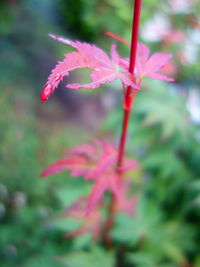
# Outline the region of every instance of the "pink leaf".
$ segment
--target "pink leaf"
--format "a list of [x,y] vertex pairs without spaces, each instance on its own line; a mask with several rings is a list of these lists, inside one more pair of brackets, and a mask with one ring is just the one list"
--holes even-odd
[[157,72],[161,70],[168,62],[171,58],[173,54],[157,53],[153,54],[150,58],[149,55],[149,48],[145,45],[140,43],[138,46],[136,61],[136,68],[135,72],[141,79],[145,76],[155,79],[169,81],[173,81],[174,79],[158,73]]
[[63,37],[54,35],[54,34],[51,33],[47,35],[50,35],[48,36],[55,40],[62,43],[69,45],[71,45],[71,41],[70,40]]
[[76,52],[73,52],[66,55],[64,60],[58,63],[51,73],[46,84],[45,83],[44,89],[42,92],[41,100],[44,101],[50,96],[57,87],[60,82],[62,81],[63,77],[67,77],[69,74],[69,72],[75,69],[80,68],[92,68],[95,66],[93,61]]
[[159,53],[155,53],[147,60],[145,61],[147,62],[142,62],[143,67],[143,71],[142,71],[144,75],[146,74],[153,73],[159,71],[162,67],[166,65],[169,60],[171,59],[172,55],[170,54]]
[[85,157],[76,156],[72,156],[74,157],[61,159],[52,164],[46,169],[42,172],[40,176],[43,178],[47,176],[59,173],[63,171],[64,170],[70,170],[72,176],[79,176],[86,175],[88,172],[88,167],[89,169],[88,162],[83,158]]
[[[84,144],[74,148],[70,149],[66,152],[66,157],[57,161],[51,165],[41,173],[41,177],[45,177],[54,174],[59,173],[64,170],[69,170],[72,177],[73,176],[84,176],[85,180],[94,180],[94,182],[91,193],[88,200],[88,213],[92,212],[99,203],[103,196],[105,191],[109,191],[113,193],[116,198],[120,198],[120,191],[121,193],[119,174],[116,170],[117,154],[118,154],[117,150],[113,145],[106,142],[98,140],[94,140],[91,144]],[[133,169],[137,169],[138,165],[136,161],[131,159],[125,158],[123,166],[120,169],[120,175],[122,175],[126,172]]]
[[72,217],[76,219],[82,219],[84,218],[86,214],[86,210],[88,199],[87,197],[81,197],[75,201],[64,213],[63,216],[68,216]]
[[141,73],[143,70],[145,64],[148,59],[150,52],[149,48],[145,45],[141,43],[139,43],[137,47],[136,65],[136,71],[139,73]]
[[120,175],[118,173],[114,172],[113,173],[109,173],[111,174],[107,177],[109,184],[109,188],[110,190],[113,194],[116,200],[117,199],[118,199],[120,195],[120,189],[121,185],[120,180]]
[[[135,71],[136,77],[138,76],[139,78],[148,77],[153,78],[151,79],[170,81],[174,81],[174,79],[166,76],[156,72],[160,71],[167,63],[168,63],[172,56],[172,54],[158,53],[156,53],[149,57],[149,52],[150,54],[149,48],[145,45],[139,42],[138,46],[136,60],[136,64]],[[119,63],[121,67],[128,70],[129,66],[129,59],[127,58],[120,58],[120,59]]]
[[[161,70],[168,62],[171,58],[173,54],[157,53],[154,54],[150,57],[149,58],[150,51],[147,45],[146,45],[142,43],[138,43],[137,51],[136,60],[135,74],[141,79],[145,76],[153,79],[160,80],[170,81],[174,81],[174,79],[158,73],[157,72]],[[129,58],[125,58],[119,57],[119,66],[127,70],[129,69]],[[112,33],[108,32],[109,33],[104,33],[124,43],[129,44],[122,38]]]
[[94,146],[98,144],[98,142],[96,143],[94,139],[93,142],[89,144],[84,144],[80,145],[77,147],[72,148],[67,151],[66,152],[67,155],[72,155],[77,154],[86,158],[93,158],[96,152],[96,156],[97,154],[98,156],[96,146]]
[[111,50],[110,51],[111,57],[113,64],[117,64],[118,65],[120,57],[118,53],[117,52],[116,48],[116,44],[113,43],[111,46]]
[[[166,76],[157,72],[159,71],[168,63],[172,56],[172,54],[158,53],[156,53],[149,57],[149,52],[150,54],[149,48],[145,45],[139,42],[138,46],[136,60],[136,64],[135,71],[136,77],[138,76],[139,78],[148,77],[153,78],[151,79],[170,81],[174,81],[174,79]],[[128,70],[129,66],[129,59],[127,58],[120,58],[120,59],[119,63],[121,67]]]
[[65,59],[57,64],[50,75],[47,82],[44,87],[41,97],[41,101],[45,101],[52,94],[64,77],[68,76],[70,71],[74,70],[78,68],[89,68],[93,70],[90,76],[93,81],[91,83],[81,84],[83,85],[77,83],[73,84],[68,84],[67,87],[73,89],[78,89],[82,88],[93,89],[98,87],[102,84],[108,82],[112,82],[117,79],[121,79],[125,85],[134,87],[138,89],[138,88],[134,81],[132,73],[126,72],[121,72],[118,66],[119,62],[119,57],[116,51],[116,46],[112,44],[111,53],[111,60],[108,56],[103,50],[99,48],[94,45],[82,42],[76,41],[72,41],[52,34],[48,35],[55,40],[71,46],[77,50],[76,52],[72,52],[65,55]]
[[170,82],[174,81],[174,79],[162,74],[156,73],[152,73],[148,75],[150,76],[149,77],[153,79],[160,80],[169,81]]
[[92,235],[94,240],[97,240],[100,236],[103,226],[103,221],[101,217],[101,213],[100,213],[99,209],[94,209],[88,214],[87,215],[88,199],[87,197],[80,197],[76,202],[72,204],[62,216],[69,216],[82,221],[82,225],[76,230],[70,233],[65,234],[65,237],[72,237],[83,234],[88,232]]
[[116,200],[116,207],[117,211],[121,211],[127,213],[127,214],[133,216],[131,215],[136,215],[135,209],[136,207],[138,195],[134,195],[130,197],[128,197],[129,192],[131,187],[131,183],[129,181],[125,180],[123,180],[120,186],[120,191],[119,196]]
[[96,167],[92,170],[91,171],[91,172],[87,174],[89,175],[86,175],[86,179],[88,180],[93,179],[102,175],[102,173],[104,173],[111,168],[109,167],[114,165],[113,164],[116,162],[116,154],[114,155],[107,155],[103,154],[99,160],[98,165],[96,165]]
[[125,158],[123,166],[122,165],[119,169],[119,171],[124,172],[126,172],[132,169],[137,169],[139,168],[138,163],[136,160],[130,159]]
[[89,197],[87,211],[87,215],[91,213],[96,207],[99,203],[103,196],[105,191],[108,189],[109,185],[109,183],[107,179],[107,176],[101,176],[103,177],[99,177],[95,182],[92,188],[92,190]]

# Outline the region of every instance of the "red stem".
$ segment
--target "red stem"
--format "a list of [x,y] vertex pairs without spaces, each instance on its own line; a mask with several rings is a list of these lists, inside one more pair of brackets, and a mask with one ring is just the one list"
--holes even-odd
[[[119,168],[122,166],[123,162],[125,147],[128,127],[131,109],[132,108],[132,104],[137,93],[137,90],[133,90],[133,89],[130,85],[129,87],[125,89],[124,98],[124,104],[123,106],[124,110],[124,114],[122,130],[120,141],[119,148],[117,163],[117,172],[120,174]],[[129,72],[133,74],[134,74],[135,65],[136,59],[136,54],[138,39],[139,28],[140,20],[141,6],[142,0],[135,0],[134,5],[133,14],[132,37],[131,44],[130,59]],[[114,220],[115,208],[115,199],[113,195],[112,194],[108,214],[108,216],[103,237],[105,244],[109,249],[113,247],[112,241],[109,235],[110,231],[112,228]]]
[[[119,168],[123,163],[124,154],[126,141],[128,127],[131,109],[132,108],[132,104],[137,93],[137,90],[133,90],[132,86],[128,86],[128,87],[125,94],[124,101],[124,114],[122,130],[119,147],[119,150],[117,164],[117,168]],[[136,57],[138,38],[139,31],[140,17],[142,0],[135,0],[134,5],[133,14],[132,35],[131,46],[130,55],[130,59],[129,72],[133,74],[134,74],[135,65],[136,61]]]

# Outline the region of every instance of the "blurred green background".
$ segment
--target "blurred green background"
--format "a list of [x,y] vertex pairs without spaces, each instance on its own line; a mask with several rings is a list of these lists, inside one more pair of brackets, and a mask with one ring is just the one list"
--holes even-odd
[[[77,226],[68,218],[61,222],[56,219],[77,197],[88,191],[88,186],[79,179],[72,179],[65,173],[43,180],[39,179],[40,172],[52,162],[63,156],[65,149],[86,142],[93,137],[103,138],[118,143],[122,116],[120,83],[105,86],[91,92],[66,90],[63,84],[45,104],[40,103],[40,93],[52,68],[68,49],[65,45],[57,43],[47,36],[51,32],[71,38],[94,43],[109,52],[112,39],[103,35],[104,31],[112,31],[130,41],[132,1],[128,0],[6,0],[0,2],[0,67],[1,73],[0,88],[0,217],[0,266],[38,267],[43,266],[94,267],[102,266],[106,267],[123,266],[153,267],[200,266],[200,179],[200,95],[200,22],[199,18],[200,6],[199,1],[180,0],[162,1],[147,0],[143,2],[140,33],[140,40],[148,44],[153,52],[158,51],[174,53],[173,62],[163,71],[177,80],[173,83],[146,80],[136,100],[130,124],[127,149],[129,156],[140,160],[142,175],[135,178],[135,183],[140,193],[137,216],[133,218],[120,214],[112,233],[113,239],[119,251],[108,252],[102,245],[93,243],[89,234],[72,239],[64,239],[63,234]],[[128,56],[128,49],[122,44],[118,44],[118,49],[124,56]],[[80,75],[75,73],[73,79],[78,79]]]

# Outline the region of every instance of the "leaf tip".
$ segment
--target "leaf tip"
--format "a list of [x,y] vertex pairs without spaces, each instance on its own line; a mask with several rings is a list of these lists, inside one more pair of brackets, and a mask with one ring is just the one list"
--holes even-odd
[[48,36],[53,39],[57,41],[68,45],[72,45],[73,41],[72,43],[69,39],[64,38],[60,36],[58,36],[52,33],[49,33]]
[[45,102],[53,92],[54,91],[54,87],[49,83],[47,83],[44,87],[43,91],[42,91],[40,99],[41,99],[41,102]]
[[39,176],[41,178],[45,178],[47,175],[46,176],[44,171],[42,171]]
[[56,35],[52,33],[50,33],[47,35],[53,39],[56,39]]
[[41,103],[44,103],[48,98],[42,91],[41,98],[40,96]]

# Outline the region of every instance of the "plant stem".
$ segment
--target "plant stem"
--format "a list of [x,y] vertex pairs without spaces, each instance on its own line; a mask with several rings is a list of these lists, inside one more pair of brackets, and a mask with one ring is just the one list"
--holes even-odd
[[[129,87],[125,89],[124,101],[123,110],[124,108],[124,113],[122,129],[119,146],[118,158],[117,159],[116,171],[119,175],[119,179],[120,177],[120,167],[121,167],[123,163],[127,134],[129,121],[132,105],[135,97],[137,93],[137,90],[133,90],[132,86],[127,86]],[[142,0],[135,0],[134,3],[133,15],[132,34],[131,46],[130,55],[130,59],[129,72],[133,74],[134,74],[135,65],[136,59],[136,52],[137,48],[138,38],[140,19],[141,8]],[[110,202],[108,216],[105,227],[104,235],[103,237],[105,244],[109,249],[112,248],[112,241],[109,235],[113,225],[115,214],[115,200],[114,196],[111,196],[111,200]]]
[[[124,109],[124,113],[122,130],[119,147],[118,157],[117,164],[117,168],[121,167],[123,163],[124,154],[128,127],[131,110],[134,99],[138,91],[136,90],[133,91],[133,88],[130,86],[126,89],[124,103],[125,104]],[[130,59],[129,72],[133,74],[134,74],[135,65],[136,61],[136,57],[138,38],[139,31],[140,17],[142,0],[135,0],[133,14],[132,35],[131,46],[130,55]]]
[[113,195],[110,195],[111,198],[108,209],[108,215],[107,220],[105,224],[105,227],[103,235],[103,239],[105,244],[108,249],[112,249],[113,248],[113,244],[109,234],[111,229],[112,229],[114,221],[115,207],[115,200]]
[[[118,155],[117,164],[117,169],[119,170],[123,163],[125,147],[127,136],[128,127],[130,115],[131,113],[131,108],[135,97],[137,93],[137,90],[134,90],[132,93],[131,98],[127,93],[126,99],[125,97],[126,107],[128,108],[124,108],[123,121],[122,130],[120,140]],[[128,94],[128,90],[127,88],[127,92]],[[129,103],[128,105],[126,104]]]

